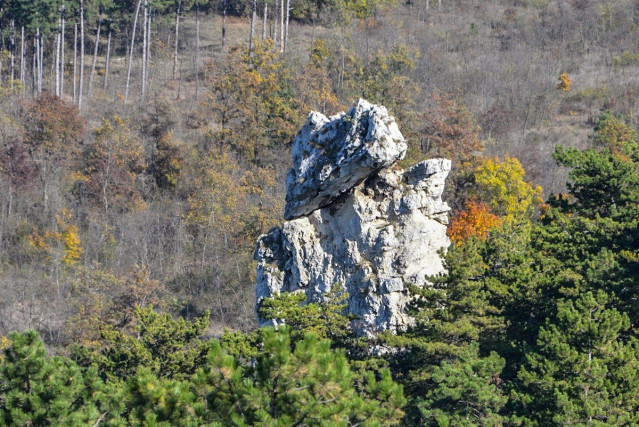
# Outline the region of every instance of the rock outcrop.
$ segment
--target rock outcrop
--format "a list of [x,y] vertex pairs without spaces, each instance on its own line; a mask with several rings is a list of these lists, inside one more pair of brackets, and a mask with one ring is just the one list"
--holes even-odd
[[410,297],[407,290],[408,283],[424,287],[428,277],[442,272],[443,266],[438,251],[449,246],[446,230],[449,207],[441,198],[445,180],[452,164],[446,159],[427,160],[405,171],[393,165],[406,153],[406,144],[393,118],[389,116],[385,108],[361,100],[350,111],[328,118],[314,111],[296,138],[293,147],[293,167],[288,175],[285,217],[289,221],[260,237],[255,255],[257,262],[257,301],[284,292],[305,292],[309,301],[317,301],[336,283],[342,283],[349,294],[348,310],[357,317],[353,327],[361,334],[373,334],[385,330],[395,331],[411,323],[405,309]]

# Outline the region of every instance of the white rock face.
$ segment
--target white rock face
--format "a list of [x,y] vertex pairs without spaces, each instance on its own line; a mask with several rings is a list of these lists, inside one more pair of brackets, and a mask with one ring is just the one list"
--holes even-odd
[[[406,171],[388,167],[405,154],[406,146],[393,119],[388,116],[385,109],[361,100],[348,115],[336,115],[329,120],[313,112],[295,141],[294,166],[287,183],[287,218],[294,218],[260,237],[255,255],[257,262],[257,302],[281,292],[305,292],[309,301],[317,301],[336,283],[342,283],[349,294],[348,308],[357,318],[353,326],[360,334],[371,335],[384,330],[397,331],[412,322],[404,310],[409,299],[407,284],[426,285],[428,277],[444,271],[438,251],[449,246],[446,230],[449,207],[441,198],[445,180],[452,164],[447,159],[434,159],[422,162]],[[368,118],[366,131],[351,132],[351,117]],[[326,140],[321,139],[322,130],[328,123],[333,130],[325,131]],[[340,138],[336,129],[347,129]],[[330,150],[323,153],[317,144]],[[360,123],[352,128],[365,129]],[[338,173],[321,173],[330,169]],[[354,174],[350,178],[343,171]],[[311,187],[309,181],[320,187]],[[305,145],[303,135],[308,138]]]
[[288,175],[285,213],[284,217],[288,220],[309,214],[315,210],[332,202],[342,193],[355,186],[372,173],[387,167],[405,156],[407,146],[394,120],[384,107],[373,105],[361,99],[347,114],[343,112],[329,118],[320,113],[314,112],[310,113],[306,122],[294,141],[292,149],[293,157],[293,166]]

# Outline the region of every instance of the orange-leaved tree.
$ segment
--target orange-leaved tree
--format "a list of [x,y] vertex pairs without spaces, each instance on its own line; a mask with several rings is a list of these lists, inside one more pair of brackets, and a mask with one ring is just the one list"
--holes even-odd
[[484,203],[474,200],[466,202],[465,209],[452,218],[447,233],[452,242],[459,246],[465,241],[473,237],[485,240],[488,236],[491,230],[502,225],[503,221],[500,217],[492,213],[489,207]]

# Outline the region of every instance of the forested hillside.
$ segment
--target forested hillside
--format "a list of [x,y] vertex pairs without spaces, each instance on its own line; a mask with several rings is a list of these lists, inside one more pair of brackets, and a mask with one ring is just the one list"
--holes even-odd
[[[528,425],[595,424],[639,424],[639,344],[637,340],[639,264],[639,140],[635,110],[639,63],[639,9],[635,1],[558,0],[266,1],[39,0],[1,2],[0,29],[0,424],[189,424],[318,424],[329,419],[339,424]],[[413,289],[415,326],[402,333],[367,339],[351,336],[342,312],[345,296],[336,291],[322,304],[300,305],[301,299],[288,294],[264,304],[262,318],[286,318],[289,328],[256,330],[254,249],[256,238],[281,220],[291,142],[311,109],[333,115],[360,97],[387,107],[410,145],[403,167],[427,158],[448,157],[454,162],[443,198],[454,208],[448,234],[453,243],[445,256],[448,275],[432,278],[433,287]]]

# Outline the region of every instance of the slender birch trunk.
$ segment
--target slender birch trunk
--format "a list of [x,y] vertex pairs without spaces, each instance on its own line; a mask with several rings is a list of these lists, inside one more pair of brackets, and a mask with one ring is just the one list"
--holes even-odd
[[222,37],[221,50],[223,53],[225,45],[226,41],[226,18],[227,0],[223,0],[223,9],[222,30]]
[[37,35],[34,35],[33,46],[33,53],[32,78],[32,97],[36,98],[35,97],[37,92],[37,66],[38,48]]
[[249,47],[249,52],[252,52],[253,48],[253,43],[255,27],[256,16],[257,4],[257,0],[253,0],[252,5],[252,11],[250,28]]
[[11,28],[10,53],[11,53],[10,68],[10,78],[11,80],[10,85],[11,89],[13,89],[15,77],[15,23],[13,19],[10,24]]
[[278,32],[279,10],[279,1],[282,1],[280,0],[275,0],[274,2],[273,19],[274,23],[273,24],[273,36],[274,46],[278,45],[277,44],[278,38]]
[[263,15],[262,34],[262,40],[263,42],[266,38],[267,19],[268,13],[268,6],[266,0],[264,0],[263,11]]
[[56,47],[55,70],[55,91],[56,97],[60,97],[60,42],[61,42],[60,38],[60,34],[56,34]]
[[61,59],[60,70],[61,74],[60,87],[60,97],[64,97],[64,91],[65,69],[65,27],[66,21],[65,17],[66,7],[63,3],[61,10]]
[[78,110],[82,110],[83,87],[84,75],[84,59],[85,55],[84,18],[84,0],[81,0],[80,5],[80,68],[79,72],[80,74],[79,79],[78,102]]
[[74,48],[73,71],[73,104],[76,105],[77,101],[77,56],[78,34],[78,24],[79,23],[75,22],[74,27]]
[[42,93],[43,80],[44,52],[44,39],[40,33],[39,39],[40,47],[39,68],[39,77],[38,75],[39,84],[38,89],[39,93],[39,97],[41,97]]
[[41,97],[41,65],[42,51],[41,53],[42,48],[40,30],[38,27],[36,30],[36,36],[35,40],[36,46],[36,68],[35,73],[36,71],[36,91],[38,99]]
[[283,53],[284,51],[284,0],[280,0],[280,52]]
[[140,5],[141,7],[142,0],[138,0],[138,4],[137,4],[135,17],[134,19],[133,30],[131,38],[131,44],[129,54],[129,60],[127,73],[127,77],[125,89],[124,102],[126,104],[128,98],[128,94],[130,81],[130,77],[132,62],[133,53],[135,38],[135,32],[139,15]]
[[55,71],[56,78],[55,85],[55,92],[57,97],[61,97],[60,88],[60,79],[61,57],[61,46],[63,42],[62,39],[62,7],[60,10],[60,16],[58,21],[59,29],[59,33],[56,37],[56,48]]
[[106,56],[105,71],[103,89],[106,90],[108,86],[108,77],[109,73],[110,57],[111,45],[112,31],[109,25],[107,40],[107,49]]
[[147,49],[145,69],[145,79],[147,83],[147,94],[150,90],[150,84],[149,77],[150,71],[151,49],[152,48],[151,44],[152,36],[151,38],[152,20],[152,7],[153,6],[149,5],[148,19],[147,24],[148,27],[147,32],[147,44],[146,42]]
[[290,0],[286,0],[286,20],[285,25],[284,46],[284,53],[286,50],[288,45],[289,25],[290,4]]
[[141,79],[142,77],[141,91],[141,95],[142,99],[144,99],[146,87],[146,69],[147,47],[147,30],[148,8],[148,1],[146,0],[144,2],[143,30],[143,36],[142,59],[142,72]]
[[21,48],[20,71],[20,81],[22,82],[23,86],[23,91],[25,86],[25,70],[26,66],[25,49],[25,33],[24,26],[22,26],[21,29]]
[[175,25],[175,44],[174,48],[173,69],[173,79],[175,80],[177,75],[178,65],[178,58],[179,36],[179,31],[180,17],[182,1],[179,0],[177,5]]
[[98,19],[96,35],[96,39],[94,49],[92,64],[91,71],[89,78],[88,89],[87,94],[90,100],[92,90],[93,78],[95,71],[96,66],[99,47],[100,37],[101,32],[102,20],[101,15]]
[[199,61],[200,39],[200,24],[199,7],[199,3],[196,6],[196,38],[195,61],[195,101],[198,97],[199,87]]

